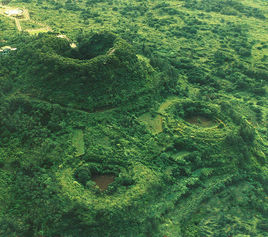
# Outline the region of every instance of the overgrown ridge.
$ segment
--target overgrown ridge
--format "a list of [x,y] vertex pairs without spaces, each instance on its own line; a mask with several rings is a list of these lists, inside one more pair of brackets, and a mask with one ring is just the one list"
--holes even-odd
[[[267,157],[268,152],[267,125],[268,32],[267,28],[268,6],[266,0],[182,0],[114,1],[90,0],[72,1],[6,0],[0,7],[0,212],[0,236],[92,237],[198,237],[202,236],[215,237],[268,236],[268,176]],[[6,16],[5,9],[23,9],[23,15]]]

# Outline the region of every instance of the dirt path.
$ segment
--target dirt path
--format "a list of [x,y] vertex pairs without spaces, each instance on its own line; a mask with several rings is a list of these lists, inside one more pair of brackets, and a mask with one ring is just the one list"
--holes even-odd
[[163,118],[165,114],[165,110],[171,105],[177,101],[178,101],[178,98],[174,97],[169,97],[171,98],[166,99],[159,107],[157,111],[158,114],[154,117],[149,113],[145,113],[138,118],[139,120],[140,121],[146,124],[147,128],[155,135],[160,133],[163,132]]
[[18,31],[22,31],[22,29],[19,19],[15,18],[15,23]]
[[31,34],[42,32],[46,32],[51,31],[51,28],[47,27],[45,28],[31,29],[24,30],[28,32],[29,33],[33,33]]
[[102,107],[96,108],[92,111],[90,110],[74,108],[70,107],[60,104],[51,102],[44,100],[37,99],[32,97],[25,97],[30,101],[40,103],[44,103],[46,104],[58,106],[64,110],[72,112],[86,113],[88,114],[101,113],[114,110],[117,107]]
[[170,97],[172,98],[169,98],[164,102],[161,104],[158,110],[158,113],[162,113],[165,112],[166,109],[172,104],[178,101],[178,98],[174,97]]
[[[19,8],[13,8],[5,6],[4,7],[1,3],[0,5],[0,14],[6,17],[15,21],[15,23],[17,30],[21,32],[22,31],[24,30],[29,32],[30,33],[35,33],[52,31],[52,29],[48,26],[42,23],[34,21],[30,19],[30,15],[28,9],[23,8],[23,14],[22,12],[23,18],[19,18],[5,14],[5,11],[8,11],[17,9]],[[37,29],[22,29],[21,22],[23,21],[29,21],[42,27],[39,28]]]
[[23,20],[30,20],[30,17],[28,9],[23,9],[25,19]]
[[[35,21],[30,18],[30,15],[28,9],[23,8],[22,11],[22,15],[19,16],[19,18],[15,16],[11,16],[6,14],[5,12],[8,11],[19,9],[21,8],[17,8],[5,6],[0,3],[0,15],[2,15],[12,20],[14,20],[15,24],[16,27],[19,32],[24,31],[26,31],[31,34],[37,34],[43,32],[53,32],[52,28],[47,25],[40,22]],[[25,22],[28,21],[39,26],[39,28],[38,28],[32,29],[34,28],[23,29],[21,22]],[[71,41],[67,36],[63,35],[63,37],[67,39],[70,43],[70,47],[72,48],[76,48],[78,46],[73,42],[71,42]]]

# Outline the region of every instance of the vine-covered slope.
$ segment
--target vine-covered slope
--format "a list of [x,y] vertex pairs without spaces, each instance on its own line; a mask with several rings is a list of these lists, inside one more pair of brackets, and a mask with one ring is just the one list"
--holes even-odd
[[[29,13],[28,18],[20,18],[22,32],[17,31],[14,18],[0,15],[0,47],[9,46],[17,49],[0,53],[0,236],[90,237],[123,236],[144,237],[237,236],[267,236],[268,228],[267,105],[268,54],[267,3],[263,0],[202,0],[160,1],[156,0],[140,1],[65,0],[43,1],[28,0],[22,1],[4,1],[0,8],[0,13],[6,8],[20,8]],[[37,25],[51,31],[38,34]]]

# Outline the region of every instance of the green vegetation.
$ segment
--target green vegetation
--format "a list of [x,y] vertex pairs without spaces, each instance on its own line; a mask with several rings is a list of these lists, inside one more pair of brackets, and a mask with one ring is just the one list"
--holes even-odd
[[89,237],[124,236],[129,237],[198,236],[266,236],[268,231],[268,171],[267,160],[268,150],[267,129],[268,111],[267,102],[268,56],[267,4],[265,0],[193,0],[169,1],[151,0],[145,1],[61,0],[51,1],[29,0],[3,1],[4,6],[28,9],[30,20],[20,21],[23,31],[18,32],[14,19],[0,13],[0,48],[9,45],[17,49],[0,55],[0,236]]
[[75,130],[74,129],[72,141],[73,145],[76,149],[77,150],[76,152],[76,156],[79,156],[84,155],[85,152],[83,135],[83,131],[79,129]]

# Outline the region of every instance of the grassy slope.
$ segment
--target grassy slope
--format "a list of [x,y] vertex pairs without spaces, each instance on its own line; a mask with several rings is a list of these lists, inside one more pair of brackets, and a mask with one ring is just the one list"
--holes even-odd
[[[23,136],[16,149],[1,147],[3,160],[6,164],[2,176],[1,189],[8,187],[0,200],[10,197],[10,206],[20,200],[18,205],[10,211],[2,207],[13,227],[8,226],[1,218],[2,235],[18,232],[30,236],[40,234],[55,236],[61,232],[65,234],[87,236],[81,229],[98,236],[231,236],[247,235],[264,236],[267,230],[265,215],[267,210],[267,194],[258,181],[258,173],[264,176],[267,151],[267,144],[265,124],[267,120],[267,106],[264,96],[258,96],[248,90],[225,90],[236,86],[235,82],[227,78],[215,77],[221,88],[206,94],[197,83],[191,83],[191,75],[178,73],[178,85],[184,90],[188,88],[188,93],[186,97],[179,93],[170,98],[159,98],[152,108],[145,102],[134,101],[145,105],[130,110],[127,106],[94,114],[76,111],[65,111],[57,106],[34,102],[33,110],[40,109],[44,114],[30,114],[33,119],[23,116],[23,107],[11,112],[8,124],[11,125],[16,116],[26,123],[32,124],[31,129],[18,125],[18,130],[33,138],[28,141]],[[267,45],[268,31],[264,20],[243,15],[234,16],[183,7],[184,1],[166,1],[167,6],[156,7],[161,1],[132,2],[120,1],[93,3],[87,7],[84,1],[77,3],[81,10],[74,11],[65,9],[53,10],[53,5],[44,2],[43,6],[12,1],[11,5],[29,8],[32,19],[50,26],[55,32],[63,32],[73,40],[82,28],[85,31],[109,29],[132,43],[137,49],[137,53],[143,53],[143,43],[155,54],[167,61],[178,60],[182,57],[188,58],[194,66],[211,75],[217,66],[227,71],[229,64],[215,66],[214,55],[219,50],[224,52],[253,69],[267,66]],[[103,172],[111,171],[119,175],[117,183],[104,196],[95,190],[89,181],[87,188],[77,182],[76,174],[81,167],[87,169],[88,165],[91,172]],[[245,25],[247,30],[246,39],[252,46],[252,55],[248,57],[241,57],[229,42],[235,38],[231,34],[223,38],[216,30],[228,27],[228,22]],[[217,127],[203,128],[187,123],[185,119],[190,105],[208,109],[214,113]],[[241,121],[256,129],[256,140],[249,147],[249,154],[244,154],[245,147],[238,149],[245,143],[226,144],[226,140],[238,131]],[[46,190],[36,186],[18,173],[11,186],[8,174],[16,165],[15,161],[21,158],[25,159],[23,172],[35,178],[37,183],[46,184]],[[71,136],[77,127],[82,128],[84,132],[85,155],[79,158],[73,155]],[[149,109],[153,117],[151,125],[161,116],[164,132],[156,134],[140,120]],[[52,154],[48,157],[55,163],[49,172],[44,166],[37,172],[31,170],[35,157],[43,157],[45,153]],[[186,37],[177,34],[193,20],[194,15],[202,24],[197,26],[197,33]],[[262,10],[267,17],[267,2],[248,0],[242,4]],[[31,192],[38,190],[39,194],[24,196],[23,181],[32,188]],[[13,21],[2,19],[11,25],[4,32],[6,38],[14,33],[12,29]],[[88,18],[84,20],[78,17],[86,7],[90,13]],[[40,125],[41,118],[50,113],[49,124]],[[16,137],[21,137],[18,131],[9,138],[16,148]],[[255,113],[256,107],[262,111],[262,121],[258,120]],[[67,225],[77,220],[77,227],[71,230]],[[126,177],[132,179],[132,185],[123,185]],[[215,112],[224,103],[228,104],[224,111]],[[51,143],[47,148],[41,148],[38,144]],[[40,208],[40,204],[48,199],[44,209]],[[60,202],[53,196],[53,192],[58,194]],[[55,191],[52,185],[57,185],[60,192]],[[101,225],[105,225],[105,235],[101,230]],[[28,209],[38,208],[37,214]],[[128,212],[132,213],[131,217],[123,214]],[[31,150],[33,145],[36,150],[36,154]],[[175,9],[175,15],[171,11],[166,9]],[[36,202],[34,195],[40,195]],[[16,193],[16,189],[21,189],[21,193]],[[38,215],[37,222],[32,218]],[[34,135],[29,131],[38,131]],[[147,9],[142,15],[142,9]]]

